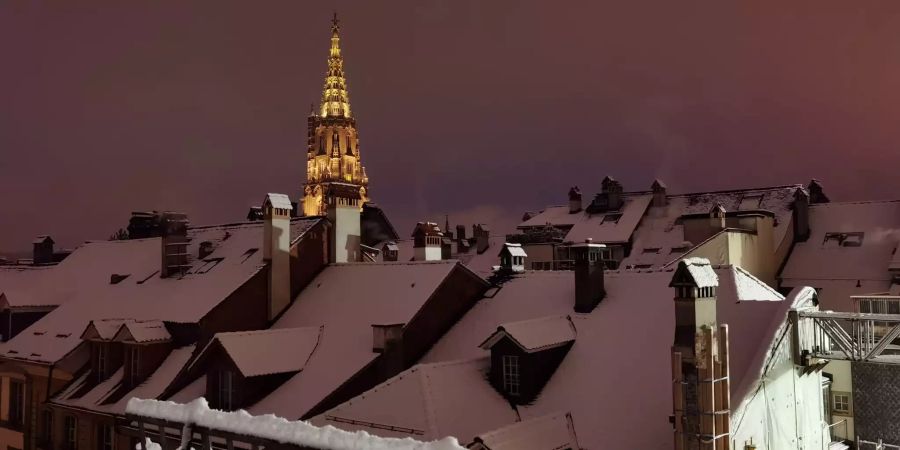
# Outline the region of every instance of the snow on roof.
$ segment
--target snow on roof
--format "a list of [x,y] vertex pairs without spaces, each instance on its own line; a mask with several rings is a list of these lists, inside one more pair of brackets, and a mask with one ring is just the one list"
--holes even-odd
[[[253,331],[217,333],[214,339],[219,342],[240,371],[245,377],[292,372],[297,372],[302,370],[319,343],[322,331],[322,326]],[[291,351],[285,351],[285,346],[289,346]]]
[[[683,272],[690,276],[694,284],[698,287],[712,287],[719,286],[718,277],[708,259],[695,257],[696,258],[686,258],[679,261],[676,271],[676,277]],[[675,283],[674,278],[672,283]]]
[[480,435],[475,438],[474,442],[482,444],[487,450],[543,450],[576,449],[580,448],[577,440],[571,415],[559,412],[515,423]]
[[[812,204],[809,211],[810,235],[806,241],[796,243],[781,274],[782,284],[791,287],[806,285],[821,287],[850,284],[840,288],[840,295],[822,294],[820,298],[823,308],[842,311],[852,311],[852,304],[844,294],[854,293],[854,286],[861,284],[860,288],[870,291],[886,291],[890,283],[889,268],[893,260],[897,258],[895,251],[900,241],[900,200],[883,201]],[[839,235],[847,233],[863,233],[857,245],[857,241],[842,241]],[[862,289],[856,293],[865,293]]]
[[48,240],[52,241],[53,242],[52,238],[48,235],[38,235],[33,239],[32,243],[35,244],[40,244]]
[[106,413],[121,414],[125,412],[126,405],[131,398],[158,398],[174,379],[179,372],[190,359],[195,349],[195,345],[189,345],[172,350],[169,354],[146,380],[119,399],[113,402],[104,402],[120,385],[123,369],[121,368],[110,378],[96,386],[80,397],[73,397],[84,385],[90,373],[86,372],[83,376],[73,382],[51,400],[54,403],[82,408]]
[[[668,195],[666,206],[650,206],[633,235],[632,252],[621,262],[621,267],[633,266],[658,268],[681,256],[689,248],[685,248],[684,228],[679,219],[684,215],[695,214],[708,214],[714,204],[720,204],[728,211],[737,211],[751,209],[767,210],[775,213],[774,244],[777,249],[791,231],[793,197],[795,190],[803,186],[799,185],[790,185],[729,191]],[[690,246],[700,244],[693,241]]]
[[288,196],[284,194],[276,193],[268,193],[264,202],[264,204],[267,203],[271,204],[273,208],[278,208],[292,210],[293,206]]
[[580,242],[592,237],[594,242],[601,243],[628,243],[632,234],[640,222],[652,200],[652,194],[625,194],[623,198],[624,204],[619,211],[610,211],[605,213],[591,214],[584,211],[571,214],[568,205],[549,207],[519,225],[519,229],[543,227],[549,224],[559,227],[572,226],[565,238],[567,241]]
[[[65,302],[7,343],[3,356],[47,363],[56,362],[76,348],[81,342],[80,336],[91,320],[114,319],[157,320],[180,323],[196,322],[264,267],[261,250],[263,229],[261,222],[189,228],[188,252],[191,256],[189,273],[182,277],[159,278],[161,244],[159,238],[90,242],[80,247],[58,265],[50,269],[53,276],[40,293],[53,297],[64,296]],[[295,241],[323,218],[307,218],[291,220],[291,233]],[[202,242],[213,243],[213,252],[201,260],[197,256]],[[111,285],[111,274],[129,275],[124,280]]]
[[[579,336],[533,404],[517,408],[522,420],[567,410],[575,417],[579,443],[586,448],[618,448],[667,449],[671,447],[671,426],[667,420],[671,412],[670,350],[674,333],[674,289],[668,287],[672,271],[634,272],[606,271],[606,298],[590,314],[573,314],[575,291],[573,272],[536,271],[525,273],[506,282],[493,297],[481,300],[435,344],[422,361],[428,363],[487,356],[487,352],[478,347],[482,338],[492,333],[499,324],[551,316],[571,315]],[[790,303],[783,301],[742,301],[747,300],[769,300],[778,294],[758,289],[737,288],[753,281],[751,276],[730,266],[714,268],[721,282],[717,292],[718,321],[730,325],[733,389],[740,385],[753,386],[762,370],[756,354],[767,349],[766,344],[774,338],[772,330],[784,322]],[[466,423],[484,423],[483,431],[496,428],[500,418],[491,408],[494,400],[483,392],[494,392],[484,377],[483,371],[471,369],[471,375],[453,374],[456,379],[478,380],[457,383],[452,386],[455,397],[467,399],[455,406],[466,412]],[[371,391],[355,399],[353,420],[363,421],[387,405],[381,401],[369,401]],[[465,439],[470,426],[456,426],[451,422],[440,422],[435,435],[444,433]],[[408,423],[426,413],[421,409],[391,411],[393,423]],[[402,390],[391,394],[390,398],[419,395]],[[640,428],[642,433],[621,433]],[[377,429],[367,429],[374,434],[384,433]],[[740,401],[739,395],[733,395],[734,402]]]
[[510,243],[504,243],[498,256],[503,254],[505,252],[509,253],[512,256],[516,256],[527,257],[526,253],[520,244]]
[[116,340],[131,341],[139,343],[161,342],[170,340],[171,336],[163,323],[158,320],[148,320],[146,321],[126,321],[120,326],[118,331],[113,339]]
[[99,320],[91,320],[79,338],[87,340],[96,339],[109,341],[114,339],[122,324],[127,321],[124,319],[103,319]]
[[328,426],[319,428],[305,421],[289,421],[283,418],[270,415],[260,416],[252,416],[245,411],[227,412],[210,409],[205,399],[198,399],[188,404],[180,404],[135,398],[128,402],[126,412],[131,414],[183,423],[191,423],[210,429],[273,440],[281,443],[330,450],[466,450],[453,438],[445,438],[438,441],[423,442],[412,439],[382,438],[362,432],[351,433]]
[[[467,360],[417,365],[403,372],[364,394],[311,419],[311,423],[322,426],[333,425],[343,429],[354,431],[361,430],[387,437],[413,436],[419,439],[437,439],[446,430],[453,430],[453,436],[463,442],[469,442],[479,433],[500,427],[517,420],[516,412],[500,394],[484,381],[490,368],[490,358],[483,357]],[[470,399],[477,400],[478,410],[469,411],[464,406]]]
[[311,281],[274,325],[273,329],[304,327],[323,327],[318,347],[302,370],[248,410],[252,412],[271,413],[290,418],[301,417],[347,380],[377,357],[373,350],[372,324],[409,323],[425,303],[458,265],[458,261],[435,261],[431,262],[360,263],[329,265]]
[[509,337],[525,351],[530,353],[560,346],[575,340],[576,336],[576,329],[569,316],[550,316],[541,318],[505,323],[499,326],[496,331],[492,334],[479,346],[483,349],[489,349],[497,342],[504,337]]

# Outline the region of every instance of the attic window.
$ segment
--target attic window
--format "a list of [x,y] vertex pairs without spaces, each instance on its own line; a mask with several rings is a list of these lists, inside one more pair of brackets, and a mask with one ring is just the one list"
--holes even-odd
[[507,394],[517,396],[520,392],[520,382],[519,361],[519,357],[515,355],[503,355],[502,360],[503,389]]
[[618,223],[622,216],[622,213],[614,213],[610,214],[605,214],[601,224],[610,223]]
[[763,194],[756,194],[754,195],[745,195],[741,200],[738,210],[754,210],[759,209],[762,200]]
[[652,268],[652,264],[637,264],[632,267],[635,269],[648,269]]
[[33,334],[37,336],[40,336],[45,334],[47,332],[43,331],[34,331]]
[[70,333],[67,333],[63,334],[57,334],[56,337],[59,338],[66,338],[70,336],[72,334]]
[[218,265],[225,258],[210,258],[212,259],[205,260],[203,265],[202,265],[194,272],[197,274],[204,274],[208,272]]
[[110,277],[110,284],[114,285],[119,283],[124,280],[130,276],[130,274],[111,274]]
[[678,247],[672,247],[670,251],[670,253],[683,253],[687,251],[687,247],[680,246]]
[[659,254],[660,250],[660,248],[644,248],[642,252],[646,254],[649,253],[655,254]]
[[844,233],[840,232],[830,232],[825,234],[825,237],[823,241],[823,246],[857,247],[861,246],[864,238],[864,232],[848,232]]
[[199,244],[198,254],[198,258],[202,259],[207,257],[212,253],[214,249],[214,244],[210,241],[204,241]]

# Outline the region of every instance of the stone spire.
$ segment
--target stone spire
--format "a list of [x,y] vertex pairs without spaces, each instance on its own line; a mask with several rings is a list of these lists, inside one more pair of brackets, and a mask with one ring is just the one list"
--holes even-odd
[[340,26],[336,11],[332,21],[332,31],[331,44],[328,62],[328,69],[325,80],[321,105],[320,117],[351,117],[349,98],[340,47]]

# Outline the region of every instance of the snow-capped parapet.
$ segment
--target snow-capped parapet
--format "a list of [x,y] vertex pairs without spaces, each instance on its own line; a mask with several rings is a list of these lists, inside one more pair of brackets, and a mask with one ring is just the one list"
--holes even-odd
[[132,398],[128,403],[125,413],[156,419],[161,419],[188,424],[194,424],[211,429],[277,441],[286,444],[292,444],[327,450],[465,450],[455,438],[450,437],[430,442],[422,442],[409,438],[384,438],[372,435],[364,431],[348,432],[331,426],[317,427],[305,421],[292,421],[272,415],[253,416],[243,410],[228,412],[210,409],[207,402],[203,397],[186,404],[179,404],[173,402]]

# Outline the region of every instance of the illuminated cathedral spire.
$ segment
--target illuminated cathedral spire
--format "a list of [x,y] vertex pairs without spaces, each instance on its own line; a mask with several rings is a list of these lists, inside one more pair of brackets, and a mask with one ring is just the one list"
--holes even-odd
[[321,117],[351,117],[349,101],[349,95],[343,67],[343,59],[341,55],[340,42],[340,24],[336,13],[334,13],[332,24],[332,29],[331,46],[328,61],[328,70],[326,76],[321,105]]
[[351,115],[347,85],[340,45],[340,25],[336,12],[331,25],[331,42],[328,61],[328,67],[320,105],[318,111],[312,111],[308,119],[307,164],[307,181],[304,188],[303,210],[305,215],[325,215],[329,204],[345,204],[363,205],[368,199],[368,179],[365,169],[362,165],[359,152],[360,146],[355,119]]

